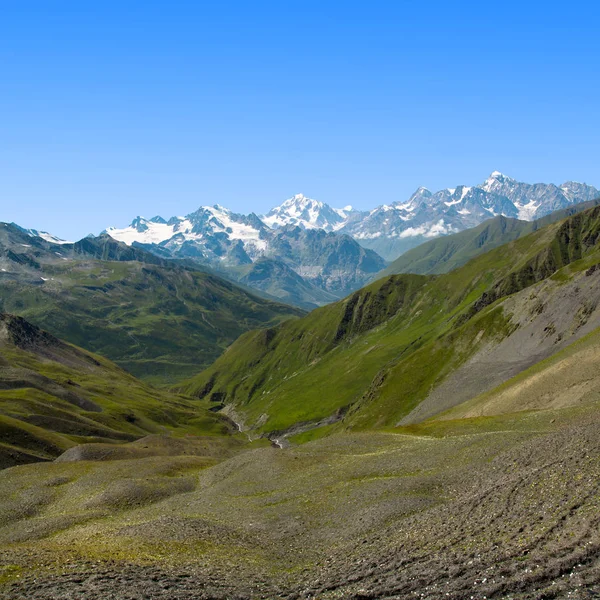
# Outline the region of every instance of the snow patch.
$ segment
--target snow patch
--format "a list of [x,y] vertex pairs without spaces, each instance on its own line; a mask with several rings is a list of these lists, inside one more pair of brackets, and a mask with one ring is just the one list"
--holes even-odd
[[518,219],[530,221],[534,219],[536,211],[539,207],[539,203],[538,203],[533,200],[528,203],[524,205],[516,204],[518,211]]
[[61,239],[53,235],[46,232],[38,232],[37,235],[41,238],[51,243],[63,245],[64,244],[72,244],[73,242]]

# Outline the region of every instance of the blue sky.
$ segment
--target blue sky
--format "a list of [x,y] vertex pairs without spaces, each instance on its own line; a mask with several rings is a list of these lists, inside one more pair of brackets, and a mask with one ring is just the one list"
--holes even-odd
[[596,33],[600,9],[595,2],[432,2],[196,2],[95,2],[0,0],[0,220],[48,230],[71,240],[110,225],[123,226],[136,216],[185,214],[204,204],[219,203],[239,212],[263,212],[299,191],[336,206],[352,205],[364,209],[406,198],[421,184],[434,189],[481,182],[494,169],[525,181],[584,181],[600,187],[600,165],[597,145],[600,132],[600,36]]

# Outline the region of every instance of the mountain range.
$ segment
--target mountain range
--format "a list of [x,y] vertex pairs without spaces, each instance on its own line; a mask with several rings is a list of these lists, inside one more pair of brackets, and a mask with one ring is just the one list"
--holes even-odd
[[[360,211],[348,206],[342,209],[333,208],[325,203],[297,194],[262,216],[252,213],[245,215],[235,213],[219,205],[202,207],[186,216],[166,219],[159,216],[148,219],[137,216],[127,228],[110,227],[103,232],[129,245],[140,245],[148,251],[167,258],[186,258],[211,267],[226,276],[271,294],[276,298],[310,309],[347,294],[363,286],[391,260],[428,240],[472,228],[496,216],[530,221],[567,207],[597,198],[600,194],[593,186],[569,181],[559,185],[522,183],[495,171],[480,185],[444,189],[434,193],[421,186],[408,200],[382,205],[370,211]],[[260,259],[260,268],[250,267]]]
[[[596,199],[600,193],[594,186],[570,181],[560,185],[539,183],[535,184],[521,183],[495,170],[483,184],[471,187],[463,185],[444,189],[434,193],[423,187],[418,188],[408,200],[381,205],[371,211],[358,211],[349,206],[342,209],[336,209],[323,202],[297,194],[263,216],[236,214],[219,205],[203,207],[185,217],[172,217],[168,221],[158,216],[151,219],[137,217],[125,229],[109,228],[104,231],[120,241],[130,244],[134,242],[160,246],[181,253],[181,246],[208,261],[236,264],[245,263],[273,253],[270,248],[272,231],[298,227],[304,230],[321,229],[325,231],[351,235],[363,245],[370,247],[378,240],[407,240],[414,238],[413,242],[467,229],[498,215],[530,221],[575,204]],[[388,260],[396,258],[400,252],[379,252]]]

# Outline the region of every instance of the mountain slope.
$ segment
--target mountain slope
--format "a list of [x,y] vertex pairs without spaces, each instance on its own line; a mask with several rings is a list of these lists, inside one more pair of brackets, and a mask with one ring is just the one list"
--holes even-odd
[[404,273],[437,274],[448,272],[464,264],[473,258],[488,251],[532,232],[549,224],[600,204],[600,199],[568,207],[531,222],[522,221],[501,216],[495,217],[474,228],[458,233],[431,240],[403,254],[377,276]]
[[[594,208],[542,229],[481,256],[453,272],[440,276],[399,275],[382,279],[352,295],[345,300],[317,310],[300,320],[262,331],[246,333],[211,367],[184,386],[185,391],[200,397],[216,397],[230,405],[240,419],[257,434],[278,435],[303,423],[344,418],[345,425],[361,428],[394,424],[407,415],[449,376],[479,351],[496,345],[520,328],[521,313],[535,315],[540,308],[527,291],[517,317],[498,301],[548,278],[561,269],[561,275],[575,291],[583,287],[574,280],[584,276],[582,270],[600,259],[597,243],[600,232],[600,208]],[[546,345],[546,334],[539,334],[529,352],[532,358],[556,350],[585,331],[567,324],[558,343]],[[581,297],[569,310],[585,316],[588,328],[599,318],[593,300],[598,278],[591,277],[590,297]],[[571,274],[568,269],[571,263],[579,265]],[[557,291],[565,283],[552,281]]]
[[541,361],[495,388],[475,396],[437,416],[438,420],[452,420],[487,417],[519,412],[539,410],[557,410],[591,404],[600,400],[600,371],[597,367],[600,356],[600,328],[596,328],[584,337],[546,359]]
[[150,388],[106,359],[65,343],[21,318],[6,314],[0,315],[0,469],[20,463],[54,459],[67,449],[86,442],[121,443],[138,439],[149,434],[226,434],[232,427],[226,420],[194,402]]
[[109,358],[136,375],[155,382],[173,382],[197,371],[199,364],[209,365],[239,334],[253,328],[271,325],[303,313],[297,309],[261,299],[225,280],[149,254],[138,248],[131,248],[108,237],[83,240],[73,245],[52,245],[39,238],[27,236],[11,226],[3,225],[0,229],[0,279],[2,283],[1,310],[18,314],[63,339]]
[[261,258],[250,264],[234,268],[229,271],[230,277],[239,283],[268,294],[273,299],[277,298],[286,303],[308,310],[336,301],[338,297],[303,278],[284,262],[267,258]]
[[378,254],[359,245],[354,239],[347,235],[340,235],[320,229],[306,229],[295,226],[286,226],[276,231],[270,240],[269,255],[285,263],[311,284],[339,298],[361,287],[371,279],[373,274],[379,271],[386,263]]

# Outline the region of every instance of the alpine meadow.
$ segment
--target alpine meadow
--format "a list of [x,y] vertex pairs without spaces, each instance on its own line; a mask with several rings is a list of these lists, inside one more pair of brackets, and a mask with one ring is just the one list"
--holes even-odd
[[0,600],[367,600],[441,599],[592,600],[600,593],[600,175],[597,149],[600,42],[597,4],[576,0],[568,5],[453,3],[229,3],[51,3],[35,1],[0,8],[0,209]]

